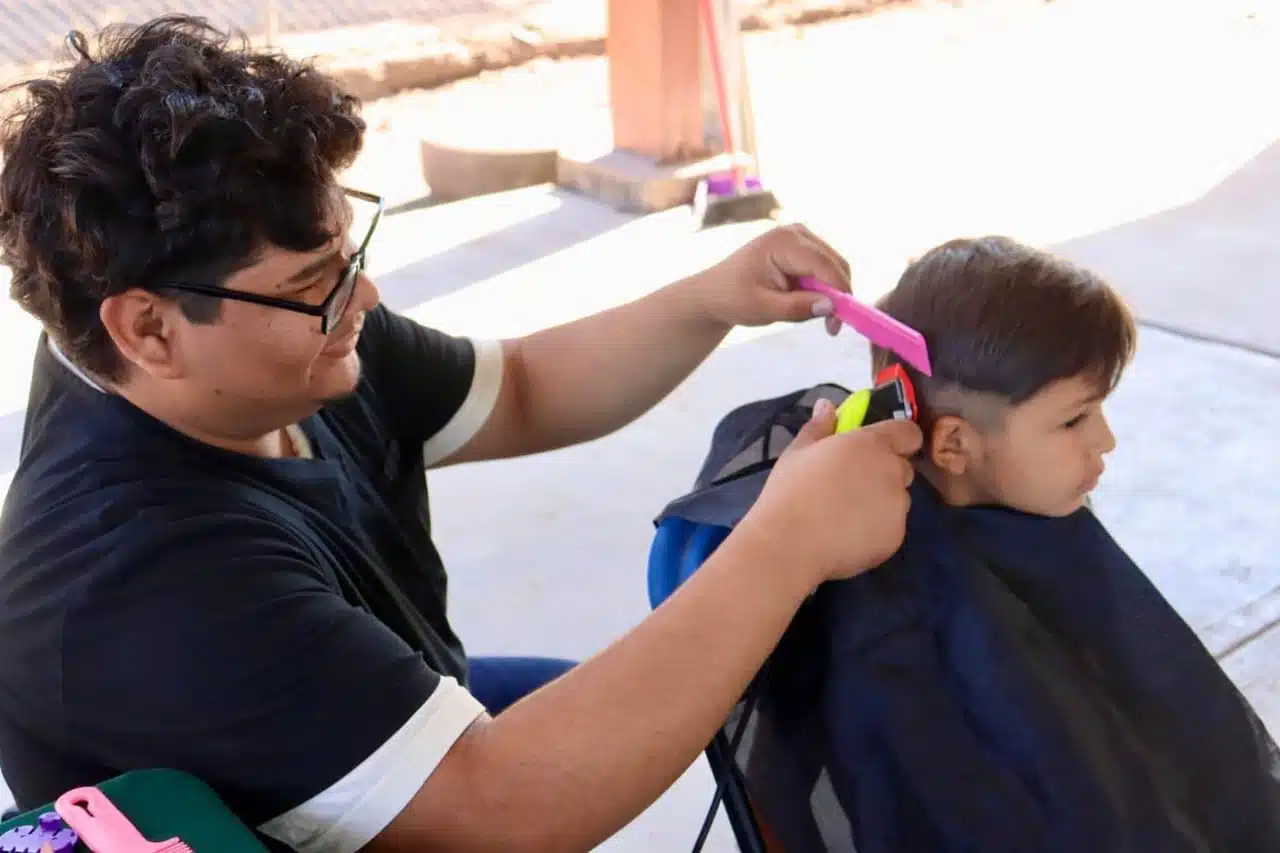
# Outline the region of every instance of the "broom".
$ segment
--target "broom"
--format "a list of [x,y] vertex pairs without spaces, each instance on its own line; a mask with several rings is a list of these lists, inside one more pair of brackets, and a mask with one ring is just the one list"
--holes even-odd
[[719,36],[713,0],[700,0],[700,8],[715,87],[717,105],[724,144],[731,158],[731,181],[726,181],[722,178],[710,177],[703,183],[695,200],[695,208],[701,207],[701,227],[706,228],[729,223],[753,221],[772,217],[781,207],[774,194],[762,188],[758,179],[747,179],[744,174],[736,146],[725,74],[722,43]]

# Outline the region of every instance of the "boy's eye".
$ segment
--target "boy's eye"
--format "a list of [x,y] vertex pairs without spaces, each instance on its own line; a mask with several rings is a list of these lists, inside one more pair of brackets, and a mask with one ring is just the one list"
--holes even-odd
[[1079,427],[1086,419],[1089,413],[1085,412],[1078,415],[1065,422],[1064,427],[1068,429],[1073,429]]

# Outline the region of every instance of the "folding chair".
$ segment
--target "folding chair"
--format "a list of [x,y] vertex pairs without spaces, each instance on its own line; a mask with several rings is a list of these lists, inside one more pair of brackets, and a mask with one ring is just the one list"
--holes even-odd
[[[851,853],[855,850],[847,818],[835,797],[822,743],[822,680],[827,649],[821,596],[806,603],[705,752],[718,786],[694,850],[701,850],[721,799],[738,846],[745,853]],[[709,452],[690,492],[670,502],[658,517],[648,563],[649,604],[655,609],[698,569],[727,536],[745,508],[752,504],[774,463],[808,419],[819,397],[838,404],[851,394],[840,385],[824,384],[775,398],[748,403],[729,413],[716,427]]]
[[[820,654],[821,635],[812,631],[817,623],[804,609],[704,752],[717,786],[692,852],[700,853],[722,800],[738,849],[744,853],[841,853],[850,849],[841,841],[832,844],[824,827],[832,819],[830,796],[814,796],[825,784],[820,744],[814,739],[819,728],[812,715],[820,705],[815,696],[816,686],[783,667],[774,670],[772,662],[811,659]],[[660,522],[650,553],[648,580],[650,603],[655,609],[702,565],[728,534],[729,528],[671,517]],[[778,697],[785,697],[790,708],[779,708]]]
[[[693,850],[698,853],[706,840],[721,799],[738,846],[742,853],[765,853],[766,849],[760,827],[753,813],[747,794],[745,778],[734,756],[750,714],[750,689],[735,714],[740,724],[733,727],[732,720],[718,731],[704,752],[717,784],[717,790]],[[715,525],[694,523],[678,517],[669,517],[659,525],[651,548],[648,566],[648,590],[651,608],[656,608],[693,574],[728,535],[730,529]]]

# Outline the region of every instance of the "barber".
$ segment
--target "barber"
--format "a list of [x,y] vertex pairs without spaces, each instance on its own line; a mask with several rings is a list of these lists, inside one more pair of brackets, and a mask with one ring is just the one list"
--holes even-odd
[[0,240],[16,300],[42,323],[20,459],[0,525],[0,764],[23,808],[136,768],[171,767],[202,778],[272,843],[308,853],[587,850],[639,815],[699,756],[808,594],[822,581],[861,573],[893,553],[903,536],[916,428],[894,423],[834,437],[831,407],[822,408],[775,468],[758,503],[692,580],[627,635],[580,665],[468,660],[446,617],[446,574],[431,538],[425,469],[552,450],[608,435],[659,403],[735,327],[830,315],[830,304],[789,284],[807,274],[848,289],[848,265],[802,226],[776,228],[703,272],[611,311],[507,342],[451,337],[387,310],[362,268],[373,231],[346,238],[354,207],[381,200],[341,186],[336,175],[358,154],[364,130],[355,102],[317,70],[235,46],[196,20],[165,17],[91,50],[86,39],[71,40],[80,57],[65,75],[30,86],[28,110],[7,129],[0,186]]

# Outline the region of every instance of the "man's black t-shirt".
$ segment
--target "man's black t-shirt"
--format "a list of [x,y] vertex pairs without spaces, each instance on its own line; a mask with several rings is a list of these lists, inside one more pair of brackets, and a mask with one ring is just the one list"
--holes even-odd
[[210,783],[245,821],[294,849],[317,853],[357,850],[401,810],[482,707],[466,690],[466,659],[445,615],[446,577],[431,537],[424,466],[464,444],[490,414],[501,380],[501,348],[436,333],[380,307],[368,315],[359,347],[364,371],[356,393],[301,423],[294,440],[309,449],[308,458],[261,459],[223,451],[189,439],[93,384],[43,341],[38,347],[21,457],[0,522],[0,765],[22,808],[35,807],[68,790],[138,768],[167,767],[187,771]]

